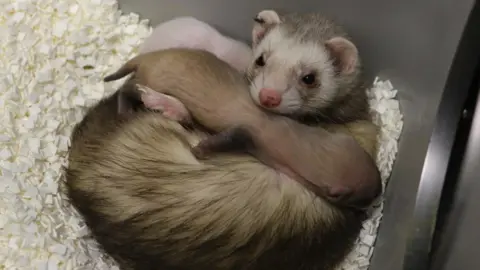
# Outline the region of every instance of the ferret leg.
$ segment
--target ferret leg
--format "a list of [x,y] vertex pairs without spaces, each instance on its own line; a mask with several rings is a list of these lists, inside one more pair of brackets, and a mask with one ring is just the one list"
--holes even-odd
[[133,112],[133,107],[131,103],[125,95],[125,94],[120,91],[118,94],[117,99],[117,113],[120,114],[129,114]]
[[164,94],[158,92],[148,87],[143,85],[137,84],[136,87],[141,93],[141,99],[145,106],[147,108],[161,111],[164,116],[172,120],[180,122],[190,122],[191,118],[190,114],[182,102],[175,98],[171,96]]
[[232,152],[236,151],[245,152],[249,150],[253,147],[253,142],[252,135],[245,129],[241,127],[234,127],[221,132],[211,136],[203,140],[192,149],[192,153],[199,159],[205,159],[213,153],[219,153]]
[[138,97],[135,88],[135,84],[131,82],[133,81],[130,79],[124,83],[117,91],[117,113],[121,115],[125,115],[133,113],[138,107],[141,103],[138,99]]

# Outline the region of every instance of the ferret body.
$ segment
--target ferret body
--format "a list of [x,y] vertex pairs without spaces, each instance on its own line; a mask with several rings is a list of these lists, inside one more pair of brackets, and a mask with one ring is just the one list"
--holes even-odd
[[352,137],[342,133],[336,134],[319,127],[313,127],[301,124],[289,118],[265,112],[253,103],[248,93],[248,85],[242,74],[233,69],[225,62],[208,52],[200,50],[180,49],[168,49],[138,56],[129,61],[115,73],[105,78],[106,81],[118,79],[134,71],[133,80],[150,88],[143,88],[142,99],[143,103],[150,108],[170,102],[164,98],[165,94],[179,100],[188,110],[196,121],[216,134],[203,141],[194,148],[195,153],[202,155],[211,152],[230,151],[234,148],[246,148],[259,159],[295,179],[317,194],[334,203],[346,206],[363,208],[370,205],[382,189],[379,174],[374,162],[370,157]]
[[171,48],[180,48],[201,49],[212,53],[229,64],[240,72],[244,72],[249,65],[252,57],[252,50],[247,44],[224,35],[208,24],[193,17],[187,16],[183,17],[178,17],[160,24],[154,28],[151,34],[142,45],[140,49],[140,54]]
[[333,270],[350,250],[360,230],[365,217],[363,213],[346,208],[337,208],[307,190],[303,186],[259,162],[251,156],[242,154],[214,156],[200,163],[192,154],[190,148],[209,135],[196,130],[188,131],[176,122],[167,119],[154,112],[135,112],[127,117],[116,113],[118,93],[101,101],[88,111],[84,119],[76,126],[72,135],[68,166],[65,173],[69,199],[84,218],[94,237],[103,249],[120,264],[121,269],[190,270],[204,269],[213,270],[236,269],[243,270]]
[[[155,27],[150,35],[144,42],[140,48],[139,54],[149,53],[154,51],[172,48],[185,48],[205,50],[212,53],[229,64],[240,72],[245,72],[251,61],[252,55],[252,49],[244,43],[224,35],[208,24],[193,17],[187,16],[183,17],[178,17],[160,24]],[[122,114],[131,112],[135,107],[135,103],[138,99],[129,79],[120,90],[118,97],[118,113]]]

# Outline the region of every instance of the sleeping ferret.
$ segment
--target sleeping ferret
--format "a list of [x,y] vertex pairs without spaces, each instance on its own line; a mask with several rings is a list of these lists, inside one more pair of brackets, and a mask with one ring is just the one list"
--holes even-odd
[[71,202],[83,217],[92,234],[102,248],[116,260],[122,269],[187,270],[221,270],[228,269],[251,270],[332,270],[342,261],[353,245],[362,227],[365,212],[351,208],[337,207],[329,203],[289,177],[261,163],[255,158],[245,154],[233,154],[215,155],[200,163],[191,152],[191,148],[209,136],[197,130],[188,131],[178,123],[159,116],[158,113],[140,110],[126,116],[117,114],[117,93],[102,100],[88,111],[84,119],[76,126],[72,135],[68,166],[65,170],[67,191]]
[[[303,184],[316,194],[334,203],[350,207],[366,208],[381,192],[381,183],[379,173],[374,161],[352,136],[342,133],[330,132],[320,126],[310,126],[302,124],[290,118],[266,112],[253,103],[248,91],[248,83],[243,75],[211,53],[202,50],[182,49],[175,48],[140,55],[130,60],[115,73],[106,77],[105,81],[115,80],[134,72],[132,80],[140,84],[141,99],[147,108],[161,110],[166,117],[171,117],[173,112],[181,112],[185,115],[190,113],[195,121],[215,134],[200,142],[192,151],[198,157],[205,157],[214,152],[224,152],[236,150],[247,151],[256,156],[260,160]],[[177,103],[172,103],[172,97],[178,99]],[[173,119],[178,121],[181,116]]]

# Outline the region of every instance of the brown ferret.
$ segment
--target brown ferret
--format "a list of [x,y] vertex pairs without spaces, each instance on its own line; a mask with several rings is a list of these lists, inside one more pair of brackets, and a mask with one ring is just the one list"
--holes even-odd
[[201,142],[193,149],[196,157],[203,157],[213,152],[221,152],[246,149],[262,161],[298,181],[317,194],[334,203],[350,207],[365,208],[380,194],[381,184],[379,172],[372,158],[362,148],[353,137],[343,133],[332,133],[319,126],[314,127],[305,125],[287,117],[267,112],[255,105],[248,92],[248,82],[242,74],[210,52],[199,50],[180,48],[175,48],[148,53],[137,56],[130,60],[115,73],[106,77],[105,81],[115,80],[134,72],[133,81],[145,86],[140,86],[142,102],[149,108],[154,108],[158,105],[174,107],[184,106],[198,123],[216,133]]
[[[333,270],[350,250],[361,229],[365,213],[349,208],[338,208],[312,193],[299,183],[261,163],[254,157],[244,154],[233,154],[215,155],[200,163],[191,152],[192,147],[208,136],[196,130],[188,131],[178,123],[159,116],[157,112],[139,111],[126,116],[117,114],[117,92],[90,109],[83,120],[76,126],[72,135],[68,166],[65,173],[67,190],[71,202],[83,216],[94,237],[103,249],[120,263],[121,269],[196,270],[223,270],[228,269],[251,270]],[[350,130],[360,137],[365,137],[362,131]]]

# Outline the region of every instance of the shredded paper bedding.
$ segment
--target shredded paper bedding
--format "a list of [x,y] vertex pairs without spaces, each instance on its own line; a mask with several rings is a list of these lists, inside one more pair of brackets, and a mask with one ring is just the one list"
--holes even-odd
[[[104,86],[103,77],[135,55],[138,47],[151,32],[147,20],[141,20],[137,14],[122,15],[115,0],[0,0],[1,5],[0,14],[0,94],[0,269],[78,269],[93,270],[118,269],[114,262],[99,250],[77,212],[67,203],[66,198],[59,189],[62,180],[61,167],[65,166],[70,134],[75,123],[81,120],[87,107],[119,88],[122,80]],[[395,90],[389,82],[376,80],[369,92],[370,103],[376,122],[381,128],[379,139],[381,144],[377,160],[384,183],[389,177],[397,151],[397,143],[403,124]],[[377,230],[382,214],[382,202],[375,208],[372,218],[366,222],[355,249],[345,261],[342,270],[367,269],[372,252]]]

